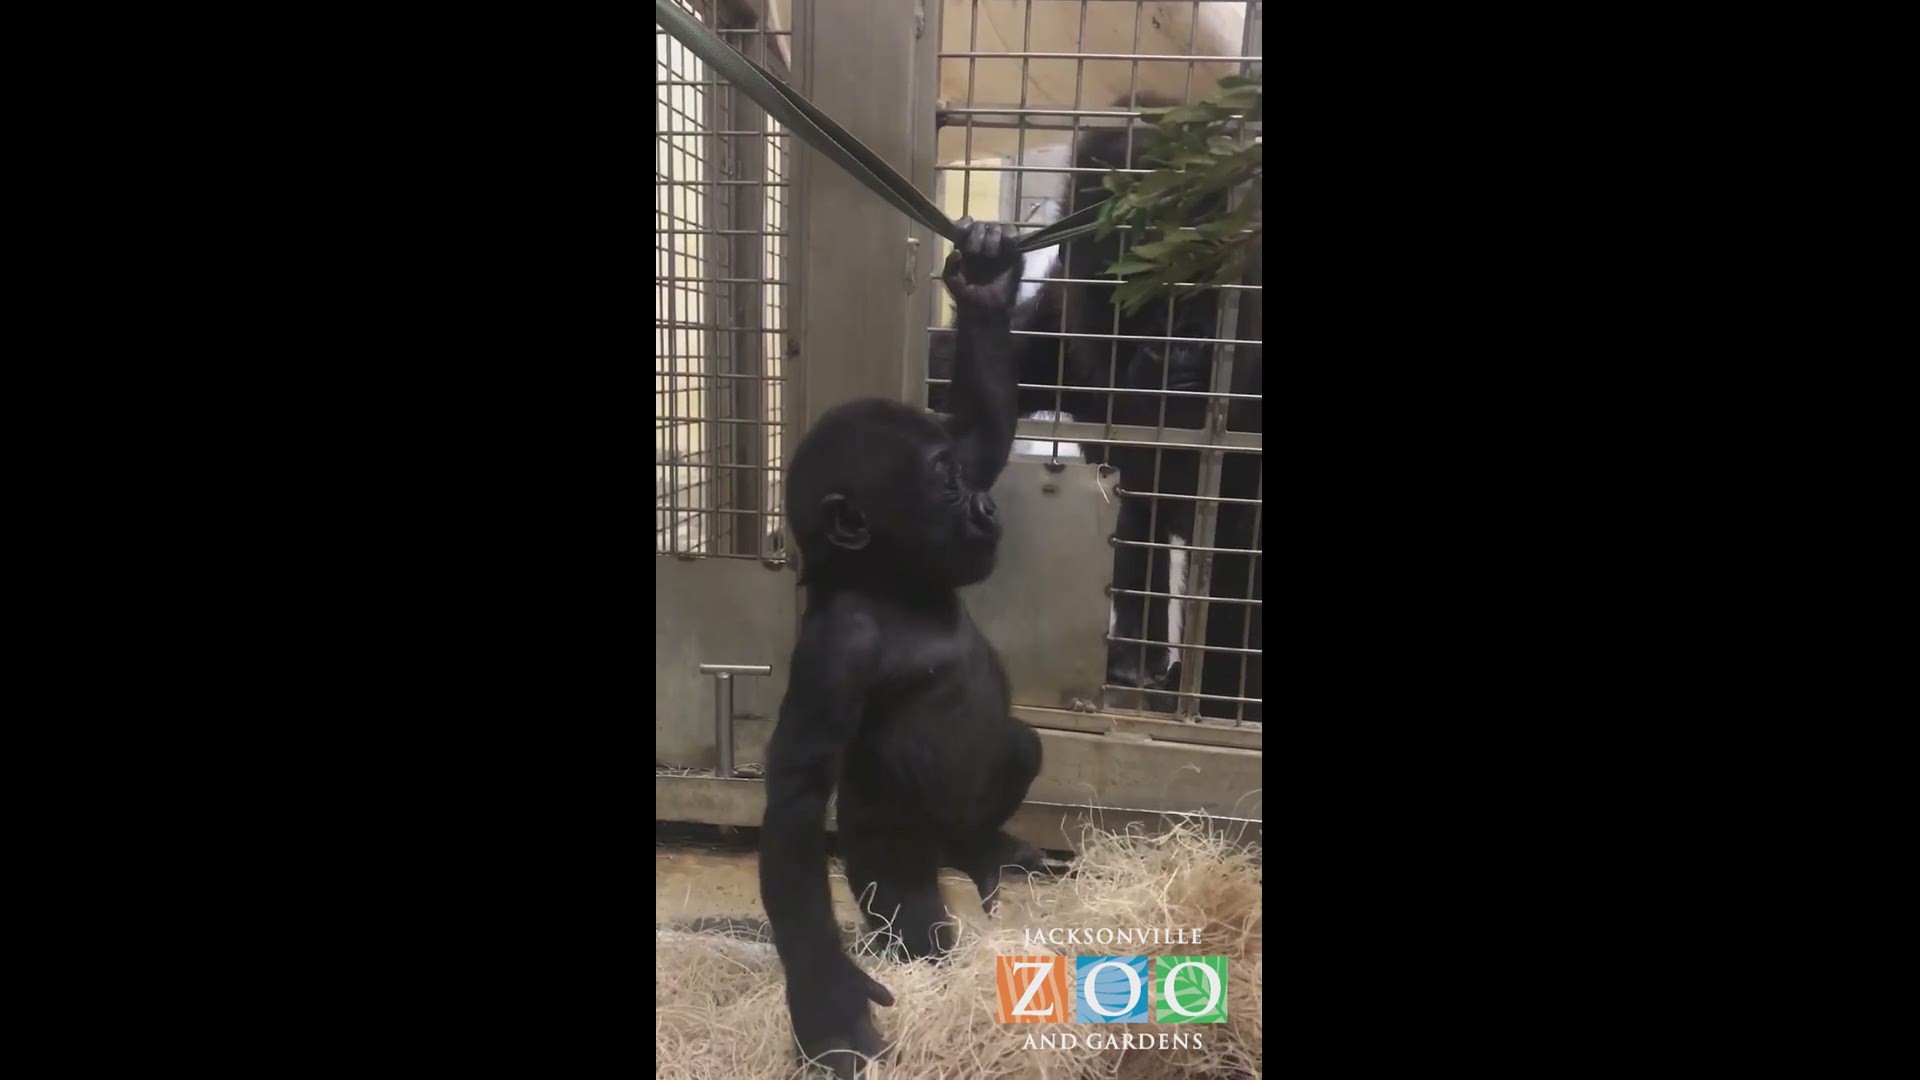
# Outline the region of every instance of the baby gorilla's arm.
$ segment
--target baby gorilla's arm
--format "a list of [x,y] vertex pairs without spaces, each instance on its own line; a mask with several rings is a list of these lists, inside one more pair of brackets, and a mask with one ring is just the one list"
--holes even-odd
[[864,614],[830,610],[804,621],[790,666],[790,683],[768,751],[767,798],[760,856],[760,890],[786,976],[788,1000],[796,1038],[807,1058],[823,1058],[840,1077],[855,1076],[855,1054],[876,1058],[886,1049],[871,1021],[868,1001],[891,1007],[894,997],[843,953],[832,911],[825,844],[825,810],[842,752],[857,730],[870,668],[878,648],[878,631]]
[[1017,381],[1010,321],[1023,259],[1015,247],[1016,236],[1012,229],[963,219],[959,223],[965,231],[946,264],[942,275],[957,307],[956,348],[951,398],[954,413],[948,427],[956,443],[956,454],[969,487],[980,492],[989,491],[1010,457],[1017,418]]

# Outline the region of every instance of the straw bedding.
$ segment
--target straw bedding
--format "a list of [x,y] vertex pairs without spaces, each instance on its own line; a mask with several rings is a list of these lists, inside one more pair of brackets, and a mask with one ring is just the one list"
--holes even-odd
[[[905,964],[855,951],[859,963],[895,995],[895,1007],[875,1009],[876,1025],[895,1048],[877,1075],[906,1078],[1085,1078],[1260,1077],[1261,1069],[1262,920],[1260,855],[1256,849],[1236,844],[1196,822],[1153,835],[1087,832],[1071,876],[1035,889],[1033,903],[1017,918],[988,918],[974,906],[958,912],[960,943],[944,964]],[[764,934],[727,926],[656,931],[656,1075],[667,1080],[736,1080],[803,1076],[789,1026],[781,968]],[[1013,954],[1225,955],[1228,959],[1228,1020],[1221,1024],[1003,1024],[996,1022],[995,956]],[[1202,945],[1090,946],[1028,944],[1022,932],[1034,928],[1200,928]],[[1090,1033],[1115,1044],[1126,1031],[1153,1048],[1087,1048]],[[1188,1036],[1189,1047],[1161,1049],[1159,1039],[1177,1033]],[[1037,1045],[1051,1033],[1060,1048]],[[1068,1049],[1068,1033],[1079,1037],[1079,1048]]]

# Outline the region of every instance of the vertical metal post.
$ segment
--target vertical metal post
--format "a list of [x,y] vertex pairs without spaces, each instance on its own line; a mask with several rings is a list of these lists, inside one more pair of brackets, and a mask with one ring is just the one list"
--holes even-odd
[[[732,424],[727,380],[716,377],[728,373],[732,342],[723,327],[734,289],[727,236],[735,189],[724,182],[733,179],[726,138],[717,133],[727,128],[731,115],[726,103],[733,91],[712,68],[703,64],[701,79],[709,85],[697,88],[702,136],[703,226],[708,232],[699,238],[701,258],[694,266],[701,281],[695,332],[702,343],[701,357],[692,382],[701,406],[699,465],[691,471],[702,497],[698,500],[704,519],[702,555],[727,553],[733,516],[721,465],[727,463],[736,426]],[[709,0],[697,3],[700,20],[716,31],[727,27],[722,14]]]
[[700,673],[714,676],[716,681],[715,728],[715,741],[717,752],[716,776],[731,779],[735,774],[732,720],[734,716],[734,675],[770,676],[773,670],[770,665],[718,664],[701,664],[699,668]]
[[[1189,555],[1186,597],[1168,602],[1186,605],[1182,646],[1209,644],[1207,637],[1213,556],[1211,549],[1215,547],[1224,451],[1202,451],[1195,494],[1200,498],[1195,511],[1194,551]],[[1229,401],[1214,396],[1207,401],[1205,442],[1212,447],[1220,444],[1226,433]],[[1179,689],[1185,695],[1201,693],[1201,676],[1206,654],[1202,650],[1185,649]],[[1234,345],[1218,345],[1210,388],[1215,393],[1231,392]],[[1223,290],[1215,332],[1217,337],[1230,338],[1230,328],[1238,325],[1239,296],[1235,290]],[[1181,716],[1196,718],[1203,714],[1202,699],[1183,695],[1175,708]]]
[[[767,494],[769,466],[765,423],[770,422],[764,310],[768,275],[763,256],[766,245],[765,203],[768,189],[757,185],[736,187],[725,228],[733,234],[719,239],[729,252],[729,275],[737,280],[730,288],[731,374],[717,389],[730,396],[730,416],[751,422],[733,426],[727,504],[737,512],[727,516],[735,526],[730,553],[765,558],[768,533]],[[729,86],[725,88],[728,107],[724,141],[731,149],[728,158],[734,167],[728,179],[752,182],[766,180],[767,136],[752,133],[763,130],[764,114],[760,107]],[[778,62],[765,33],[764,4],[738,0],[722,0],[717,6],[730,27],[760,30],[758,34],[728,35],[728,43],[752,58],[777,69]]]
[[[1224,452],[1213,450],[1203,452],[1196,493],[1201,499],[1197,506],[1193,544],[1198,550],[1189,556],[1187,600],[1174,601],[1188,605],[1183,645],[1221,644],[1208,641],[1209,602],[1213,562],[1211,548],[1215,547]],[[1219,446],[1227,430],[1231,401],[1210,396],[1206,409],[1206,444]],[[1206,662],[1205,651],[1189,648],[1183,653],[1181,695],[1197,695],[1203,691],[1202,670]],[[1240,324],[1238,290],[1223,290],[1215,332],[1217,338],[1233,339]],[[1215,393],[1230,392],[1233,385],[1234,345],[1226,344],[1217,348],[1210,390]],[[1247,55],[1258,38],[1259,3],[1245,9],[1240,55]],[[1182,716],[1197,719],[1204,714],[1204,700],[1197,696],[1181,696],[1177,708]],[[1241,196],[1229,192],[1229,207],[1239,204]],[[1246,125],[1243,119],[1238,133],[1245,140]],[[1246,74],[1250,65],[1242,62],[1241,73]],[[1236,702],[1236,715],[1243,711]]]
[[[862,396],[899,397],[907,387],[903,335],[914,294],[903,286],[902,273],[914,227],[829,159],[804,144],[793,147],[804,170],[800,201],[793,209],[804,235],[795,247],[793,272],[802,284],[800,329],[803,350],[805,413],[792,419],[801,430],[833,405]],[[794,4],[796,60],[810,101],[897,170],[911,171],[914,156],[913,65],[936,62],[916,40],[914,12],[911,4],[834,1]]]
[[734,710],[733,677],[729,672],[716,673],[716,699],[715,732],[717,754],[716,775],[725,778],[734,777],[733,731],[731,724]]
[[[931,283],[940,269],[942,239],[930,229],[905,219],[901,221],[908,234],[909,297],[905,306],[906,316],[900,390],[901,399],[917,406],[926,404],[929,349],[929,328],[934,318],[934,297],[943,287]],[[909,132],[906,176],[921,190],[933,195],[936,191],[938,144],[938,129],[935,120],[939,87],[938,30],[926,32],[923,4],[915,4],[916,25],[912,47],[908,55],[907,91]]]

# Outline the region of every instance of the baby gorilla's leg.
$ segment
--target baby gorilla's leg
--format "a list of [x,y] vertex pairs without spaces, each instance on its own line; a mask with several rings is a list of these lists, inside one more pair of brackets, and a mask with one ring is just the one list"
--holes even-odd
[[996,914],[998,906],[997,893],[1004,874],[1052,873],[1056,866],[1035,847],[1003,831],[998,830],[988,835],[950,844],[950,865],[961,870],[973,881],[981,897],[983,910],[990,916]]
[[954,924],[939,895],[935,844],[928,838],[916,837],[899,830],[855,830],[851,835],[842,823],[841,844],[848,878],[870,930],[884,935],[886,948],[902,952],[910,959],[942,956],[953,948],[955,937]]
[[947,864],[967,874],[981,895],[983,911],[992,916],[998,907],[995,898],[1003,872],[1049,872],[1048,860],[1033,846],[1010,835],[1002,828],[1023,803],[1042,762],[1042,743],[1034,730],[1016,719],[1008,717],[999,737],[999,755],[991,775],[997,778],[990,793],[962,822],[948,822]]

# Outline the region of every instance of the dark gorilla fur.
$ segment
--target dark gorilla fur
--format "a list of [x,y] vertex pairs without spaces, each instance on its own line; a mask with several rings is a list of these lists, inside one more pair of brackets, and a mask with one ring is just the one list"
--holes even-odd
[[952,416],[944,418],[896,401],[869,399],[839,405],[822,416],[792,455],[788,491],[789,523],[798,543],[807,603],[769,756],[760,866],[761,893],[785,971],[790,1012],[801,1051],[851,1078],[860,1055],[877,1057],[886,1049],[871,1020],[869,1002],[892,1005],[891,993],[867,976],[842,949],[830,902],[823,826],[828,795],[838,787],[838,843],[850,883],[873,930],[886,930],[892,947],[912,958],[938,957],[954,942],[936,879],[941,865],[968,873],[990,912],[1003,866],[1047,869],[1041,854],[1002,831],[1040,767],[1041,747],[1035,732],[1011,716],[1010,689],[1000,661],[954,591],[988,576],[1001,530],[989,489],[1008,461],[1014,429],[1015,390],[1009,319],[1020,263],[1010,230],[963,221],[964,234],[944,274],[959,311]]

